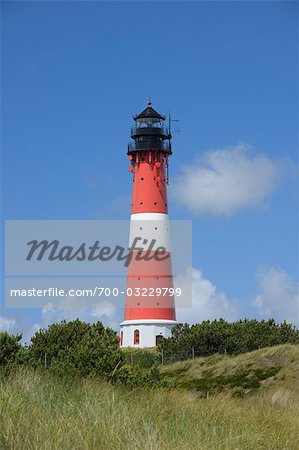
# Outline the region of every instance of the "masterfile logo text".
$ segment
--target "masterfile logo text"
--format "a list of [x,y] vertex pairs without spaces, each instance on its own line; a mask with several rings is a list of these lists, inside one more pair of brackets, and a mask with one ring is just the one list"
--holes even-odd
[[100,221],[7,221],[5,236],[5,269],[6,305],[13,307],[39,307],[45,304],[45,298],[74,297],[82,299],[101,296],[118,298],[122,294],[138,296],[182,295],[178,284],[172,292],[157,292],[154,283],[149,283],[147,292],[139,292],[136,285],[136,292],[128,293],[125,285],[126,277],[135,273],[137,263],[139,275],[154,280],[156,276],[163,277],[173,277],[174,285],[192,264],[192,234],[191,221],[169,221],[169,241],[165,247],[165,239],[160,238],[159,229],[161,225],[160,221],[150,220],[138,221],[138,229],[131,230],[130,221]]

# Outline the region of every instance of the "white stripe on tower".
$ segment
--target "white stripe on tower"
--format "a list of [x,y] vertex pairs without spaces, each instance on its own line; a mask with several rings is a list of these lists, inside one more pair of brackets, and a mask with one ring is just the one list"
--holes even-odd
[[151,244],[154,239],[155,243],[151,246],[152,250],[155,250],[159,247],[164,247],[169,253],[171,249],[169,233],[169,223],[168,214],[158,213],[138,213],[131,215],[130,232],[129,243],[129,247],[131,247],[133,243],[135,238],[141,238],[136,245],[143,243],[145,239],[147,242],[146,244],[142,244],[143,249],[146,251]]

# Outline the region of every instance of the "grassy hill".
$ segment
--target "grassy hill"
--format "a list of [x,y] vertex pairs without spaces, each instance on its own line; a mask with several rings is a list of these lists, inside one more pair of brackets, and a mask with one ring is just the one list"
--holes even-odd
[[197,358],[193,360],[188,360],[164,366],[161,369],[163,376],[167,382],[177,388],[192,389],[193,391],[205,396],[214,392],[225,391],[237,395],[244,396],[255,390],[267,387],[267,391],[273,386],[275,390],[279,387],[291,389],[294,395],[298,396],[297,399],[299,402],[299,345],[291,345],[289,344],[266,348],[236,356],[215,355],[205,358]]
[[285,345],[261,350],[234,357],[214,356],[181,362],[161,367],[163,377],[174,388],[170,389],[141,389],[129,390],[122,386],[116,386],[93,379],[75,379],[59,378],[44,372],[21,368],[17,369],[8,376],[0,375],[0,449],[47,449],[51,450],[86,449],[129,449],[162,450],[166,449],[233,450],[259,449],[276,450],[298,450],[299,398],[299,346]]

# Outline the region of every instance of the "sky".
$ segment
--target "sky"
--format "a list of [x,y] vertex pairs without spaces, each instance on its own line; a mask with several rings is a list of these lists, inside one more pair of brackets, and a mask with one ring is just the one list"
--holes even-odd
[[[293,1],[133,2],[85,2],[3,1],[1,5],[1,72],[2,224],[7,220],[72,220],[129,219],[132,178],[128,171],[127,150],[133,115],[144,109],[150,96],[155,109],[174,118],[173,154],[170,161],[169,210],[170,218],[192,220],[193,231],[192,266],[189,275],[193,282],[193,308],[178,311],[178,320],[192,322],[223,317],[231,321],[246,317],[259,319],[273,317],[278,321],[286,320],[298,324],[298,3]],[[88,321],[101,320],[117,329],[122,312],[105,304],[98,304],[90,310],[67,311],[49,304],[40,310],[7,308],[3,291],[0,309],[0,329],[23,333],[27,337],[40,327],[55,321],[76,316]],[[2,252],[2,273],[4,273],[4,252]]]

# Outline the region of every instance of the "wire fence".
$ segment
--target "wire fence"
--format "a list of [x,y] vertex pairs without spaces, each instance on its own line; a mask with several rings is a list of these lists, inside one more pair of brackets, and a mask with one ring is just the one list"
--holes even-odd
[[[143,367],[150,367],[154,365],[164,365],[171,364],[176,362],[206,356],[201,353],[203,352],[196,351],[194,347],[189,348],[191,349],[175,352],[166,351],[163,349],[148,350],[134,349],[127,349],[121,351],[124,359],[124,363],[132,366],[139,365]],[[36,361],[38,366],[42,366],[46,369],[50,369],[53,362],[57,361],[58,359],[44,352],[43,356],[30,356],[31,361]],[[226,349],[220,354],[227,355]]]
[[[208,356],[197,350],[193,346],[189,349],[184,349],[184,350],[175,352],[167,351],[163,349],[159,349],[151,351],[147,351],[132,349],[127,349],[124,351],[125,359],[126,364],[133,365],[139,365],[145,367],[150,367],[155,364],[164,365],[170,364],[181,361],[198,358],[204,356]],[[226,349],[221,351],[216,352],[225,356],[228,354]]]

